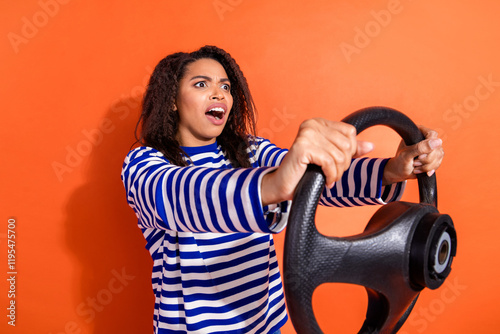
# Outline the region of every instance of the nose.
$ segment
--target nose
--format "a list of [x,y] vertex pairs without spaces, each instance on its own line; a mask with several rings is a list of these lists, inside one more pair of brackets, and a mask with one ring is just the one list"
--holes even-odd
[[219,87],[215,87],[212,91],[211,94],[210,99],[215,100],[220,100],[224,99],[224,95],[220,88]]

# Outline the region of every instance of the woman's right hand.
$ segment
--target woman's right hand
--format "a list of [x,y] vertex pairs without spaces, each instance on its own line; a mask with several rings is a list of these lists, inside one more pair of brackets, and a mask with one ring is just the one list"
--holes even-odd
[[346,123],[331,121],[320,118],[305,120],[300,126],[297,136],[289,151],[279,167],[274,172],[264,175],[261,186],[262,201],[263,205],[273,204],[292,199],[298,183],[306,171],[307,165],[314,164],[321,167],[326,177],[327,186],[331,188],[341,178],[344,171],[348,169],[352,158],[361,156],[373,150],[373,143],[356,140],[356,130],[353,126]]

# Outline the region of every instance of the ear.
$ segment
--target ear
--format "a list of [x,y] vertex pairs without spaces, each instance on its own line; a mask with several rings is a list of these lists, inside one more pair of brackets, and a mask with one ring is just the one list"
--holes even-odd
[[175,102],[173,106],[173,111],[177,111],[177,106]]

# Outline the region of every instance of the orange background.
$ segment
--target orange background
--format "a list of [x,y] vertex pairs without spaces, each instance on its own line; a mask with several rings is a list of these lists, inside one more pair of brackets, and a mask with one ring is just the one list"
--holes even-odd
[[[290,145],[301,121],[316,116],[337,120],[358,109],[373,105],[386,105],[407,113],[417,123],[440,129],[447,157],[438,173],[440,211],[451,215],[458,231],[459,249],[450,277],[440,290],[425,290],[400,333],[498,333],[499,219],[498,134],[500,95],[500,21],[498,1],[404,0],[338,1],[242,0],[154,1],[26,0],[0,2],[1,50],[0,60],[1,134],[1,179],[0,272],[0,333],[152,333],[153,295],[150,288],[151,261],[132,211],[127,205],[120,178],[121,164],[133,141],[133,132],[140,110],[141,96],[152,69],[163,56],[178,51],[191,51],[205,44],[219,45],[235,57],[248,79],[259,111],[259,132],[284,148]],[[362,287],[328,284],[317,289],[313,300],[320,324],[326,333],[356,333],[364,318],[366,299]],[[331,235],[346,235],[362,231],[374,208],[320,210],[317,221],[321,231]],[[8,326],[7,241],[9,218],[15,219],[16,247],[16,327]],[[400,139],[389,130],[374,127],[361,135],[377,144],[377,155],[388,156],[394,152]],[[404,199],[416,200],[415,182],[410,183]],[[284,233],[277,236],[278,254],[282,256]],[[290,320],[281,332],[294,333]]]

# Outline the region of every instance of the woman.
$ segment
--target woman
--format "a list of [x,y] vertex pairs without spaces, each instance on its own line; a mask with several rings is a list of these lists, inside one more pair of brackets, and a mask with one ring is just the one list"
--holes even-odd
[[443,157],[441,142],[434,131],[422,128],[427,139],[412,147],[401,146],[393,159],[356,158],[371,151],[373,144],[356,140],[356,130],[348,124],[320,119],[307,120],[301,124],[296,138],[289,151],[278,148],[265,139],[255,136],[254,104],[244,76],[233,58],[223,50],[210,45],[191,53],[177,53],[166,57],[155,68],[145,94],[140,122],[142,126],[138,141],[143,145],[128,153],[123,166],[122,177],[129,204],[135,211],[153,261],[152,285],[155,294],[154,333],[276,333],[287,320],[283,290],[272,237],[285,227],[293,193],[308,164],[314,163],[322,167],[328,181],[320,203],[330,206],[347,206],[367,204],[381,204],[401,198],[405,180],[423,172],[432,173],[440,164]]

